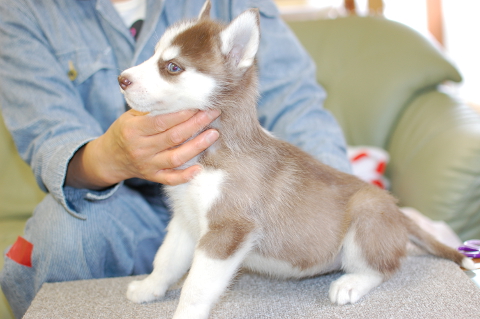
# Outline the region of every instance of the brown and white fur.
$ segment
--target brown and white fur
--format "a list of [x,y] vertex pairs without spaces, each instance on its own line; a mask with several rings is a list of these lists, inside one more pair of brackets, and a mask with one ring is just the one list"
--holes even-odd
[[395,199],[386,192],[321,163],[297,148],[275,138],[260,126],[256,115],[257,81],[255,58],[260,38],[258,10],[249,9],[226,26],[209,19],[210,4],[207,0],[197,20],[179,23],[167,30],[157,45],[153,56],[145,62],[122,73],[119,79],[126,100],[133,109],[154,114],[169,113],[186,109],[221,109],[221,115],[211,126],[221,131],[219,140],[194,160],[203,166],[203,171],[188,183],[166,188],[173,204],[174,215],[168,227],[168,233],[154,260],[154,270],[146,279],[130,283],[126,297],[139,303],[157,300],[189,270],[174,318],[207,318],[211,308],[240,267],[282,278],[302,278],[341,270],[346,273],[332,284],[329,293],[331,301],[338,304],[354,303],[397,271],[404,256],[409,238],[433,255],[449,259],[467,268],[472,268],[474,263],[456,251],[441,244],[425,233],[398,210]]

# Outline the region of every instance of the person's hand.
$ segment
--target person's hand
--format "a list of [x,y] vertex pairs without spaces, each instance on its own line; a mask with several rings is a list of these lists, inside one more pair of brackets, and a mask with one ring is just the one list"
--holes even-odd
[[190,140],[187,140],[211,123],[220,114],[217,110],[203,111],[184,111],[176,113],[154,116],[149,116],[131,109],[118,118],[102,136],[88,143],[77,151],[69,164],[65,185],[81,188],[98,189],[105,188],[127,179],[136,177],[164,184],[175,185],[188,182],[202,169],[199,164],[182,169],[175,169],[192,159],[214,143],[219,138],[219,133],[213,129],[209,129]]

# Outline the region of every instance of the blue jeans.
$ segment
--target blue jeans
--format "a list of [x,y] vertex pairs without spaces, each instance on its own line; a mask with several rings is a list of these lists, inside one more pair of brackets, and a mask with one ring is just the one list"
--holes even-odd
[[[33,244],[32,263],[31,268],[18,264],[7,257],[0,275],[2,289],[16,317],[21,318],[44,282],[53,282],[143,274],[151,272],[154,256],[164,237],[170,214],[165,204],[157,198],[147,196],[140,190],[122,184],[113,195],[101,200],[90,201],[85,190],[65,189],[70,205],[75,207],[76,212],[85,219],[77,218],[70,214],[50,195],[46,196],[27,223],[24,238]],[[155,186],[159,192],[159,186]]]

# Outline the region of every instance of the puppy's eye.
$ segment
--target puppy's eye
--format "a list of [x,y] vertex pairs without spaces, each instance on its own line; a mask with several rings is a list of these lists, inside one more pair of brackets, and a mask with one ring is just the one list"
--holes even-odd
[[172,74],[177,74],[183,71],[183,69],[174,63],[170,62],[167,66],[167,71]]

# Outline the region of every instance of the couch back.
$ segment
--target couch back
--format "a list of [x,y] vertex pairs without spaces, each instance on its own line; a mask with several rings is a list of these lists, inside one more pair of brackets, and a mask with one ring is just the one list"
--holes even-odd
[[296,22],[290,22],[289,25],[317,64],[317,80],[326,88],[328,95],[324,105],[336,116],[345,133],[347,141],[350,145],[370,145],[386,148],[393,127],[406,106],[419,91],[432,89],[444,81],[461,81],[461,76],[455,68],[434,45],[417,32],[404,25],[379,17],[364,17],[353,16],[331,20],[320,20]]

